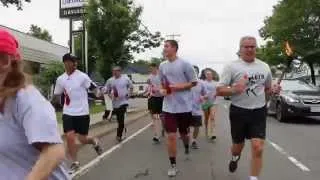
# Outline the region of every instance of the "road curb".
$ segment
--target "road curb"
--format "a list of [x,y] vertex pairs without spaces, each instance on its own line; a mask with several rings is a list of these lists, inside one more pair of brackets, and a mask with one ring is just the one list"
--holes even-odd
[[[144,112],[142,111],[137,112],[137,116],[129,120],[125,120],[125,126],[127,126],[132,124],[136,122],[148,114],[148,111],[145,110]],[[97,137],[99,138],[107,135],[111,133],[116,131],[117,128],[115,127],[113,128],[108,130],[97,134],[93,137]],[[94,130],[95,129],[91,130],[94,131]]]
[[[93,124],[90,124],[89,128],[90,130],[95,128],[99,126],[108,124],[110,122],[107,120],[101,120],[103,121],[99,121]],[[146,109],[140,109],[138,110],[127,112],[128,115],[132,114],[136,114],[140,113],[144,111],[146,111]]]
[[[148,114],[148,111],[144,109],[144,110],[133,111],[128,113],[129,114],[137,114],[136,117],[131,118],[127,116],[127,120],[126,118],[125,123],[126,126],[131,124],[137,121],[141,118]],[[110,121],[100,121],[94,124],[90,125],[89,129],[89,133],[91,131],[93,131],[99,127],[110,124],[108,122]],[[98,135],[94,135],[94,137],[98,137],[99,138],[103,136],[107,135],[115,131],[116,131],[117,128],[115,127],[113,128],[112,128],[97,134]],[[61,138],[65,141],[65,134],[61,134]],[[80,147],[82,146],[80,143]]]

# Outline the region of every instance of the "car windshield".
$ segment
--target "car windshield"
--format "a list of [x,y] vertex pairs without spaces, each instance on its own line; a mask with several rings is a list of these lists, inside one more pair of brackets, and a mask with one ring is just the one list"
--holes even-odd
[[318,90],[318,88],[312,85],[300,80],[284,80],[281,82],[282,90],[287,91],[313,91]]

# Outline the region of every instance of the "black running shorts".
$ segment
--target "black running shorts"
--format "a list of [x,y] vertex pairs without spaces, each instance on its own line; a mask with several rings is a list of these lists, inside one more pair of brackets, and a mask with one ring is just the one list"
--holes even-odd
[[266,135],[266,122],[267,112],[266,107],[259,108],[255,109],[246,109],[231,105],[230,107],[230,111],[229,118],[230,116],[231,133],[232,139],[234,144],[239,144],[244,143],[245,139],[253,139],[251,138],[265,139]]
[[202,116],[200,115],[193,115],[192,118],[190,126],[195,127],[201,127],[202,125]]
[[77,116],[72,116],[64,114],[63,114],[62,118],[63,122],[63,125],[64,133],[66,133],[70,131],[75,131],[75,133],[77,133],[81,135],[88,135],[89,128],[90,122],[90,117],[89,115]]
[[150,97],[148,100],[148,109],[151,113],[152,114],[158,114],[162,113],[163,97]]

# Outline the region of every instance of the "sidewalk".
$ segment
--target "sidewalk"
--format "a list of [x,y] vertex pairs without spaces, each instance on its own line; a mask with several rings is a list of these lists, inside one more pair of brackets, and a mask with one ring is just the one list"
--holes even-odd
[[[117,124],[116,120],[112,120],[111,122],[108,120],[103,120],[102,117],[104,113],[105,112],[100,112],[102,113],[91,114],[90,117],[90,129],[89,134],[93,136],[101,136],[102,133],[103,134],[103,131],[108,132],[110,131],[111,132],[115,129],[117,128]],[[129,107],[127,114],[127,116],[125,120],[125,124],[129,124],[133,122],[141,117],[145,116],[148,112],[146,109],[130,108]],[[59,126],[59,130],[61,135],[63,135],[63,128],[62,124],[58,124]],[[94,129],[94,131],[91,130]]]

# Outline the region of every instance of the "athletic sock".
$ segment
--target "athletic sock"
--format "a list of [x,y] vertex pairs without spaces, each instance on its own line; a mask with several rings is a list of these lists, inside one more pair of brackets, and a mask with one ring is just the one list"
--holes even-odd
[[175,166],[176,164],[176,157],[169,157],[170,162],[171,166]]

